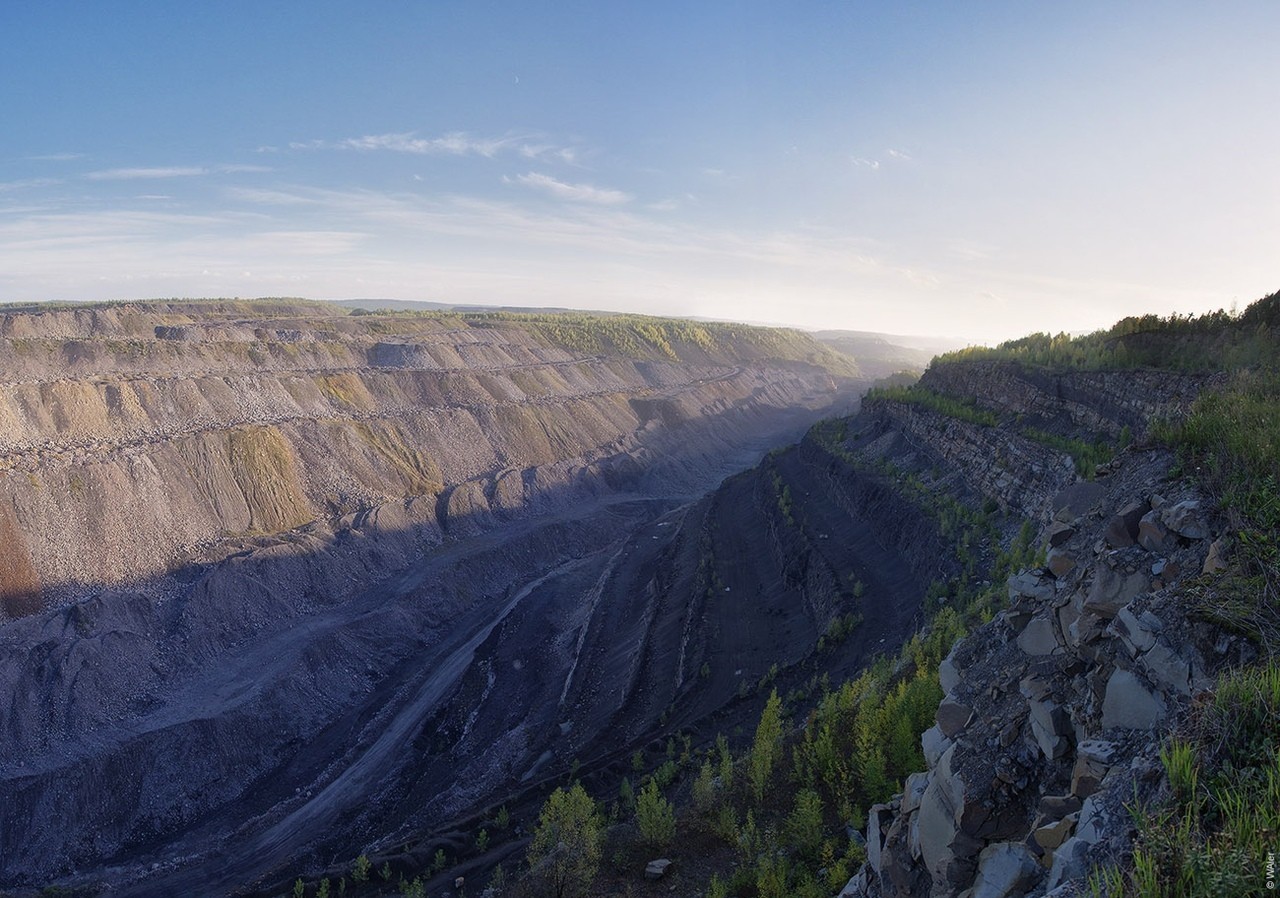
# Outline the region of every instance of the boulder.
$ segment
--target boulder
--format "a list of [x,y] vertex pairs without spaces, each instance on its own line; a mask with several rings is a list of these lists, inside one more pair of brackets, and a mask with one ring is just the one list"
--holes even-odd
[[1018,636],[1017,643],[1020,649],[1028,655],[1039,656],[1052,654],[1060,649],[1060,645],[1052,620],[1047,617],[1034,617]]
[[1043,570],[1025,570],[1009,578],[1008,583],[1008,592],[1011,603],[1020,596],[1047,602],[1053,596],[1055,589],[1052,580],[1044,576]]
[[973,715],[971,708],[949,699],[945,699],[940,704],[936,713],[936,723],[943,736],[949,739],[953,738],[967,727]]
[[1056,851],[1071,834],[1075,827],[1078,819],[1078,814],[1070,814],[1059,820],[1042,824],[1033,831],[1033,840],[1042,848],[1047,851]]
[[865,870],[859,870],[859,872],[852,877],[836,897],[837,898],[863,898],[868,894],[867,883],[867,878]]
[[928,785],[929,773],[918,772],[908,776],[905,782],[900,812],[905,815],[912,813],[918,808]]
[[1109,768],[1106,764],[1100,763],[1081,754],[1077,758],[1072,772],[1071,787],[1072,793],[1082,799],[1086,799],[1098,791]]
[[1059,521],[1054,521],[1049,526],[1045,535],[1045,541],[1048,547],[1055,548],[1062,545],[1075,535],[1076,528],[1067,523]]
[[1224,536],[1214,540],[1211,544],[1202,568],[1202,573],[1209,574],[1219,573],[1228,569],[1228,560],[1230,549],[1228,538]]
[[1142,657],[1142,663],[1149,675],[1155,683],[1188,697],[1192,693],[1193,669],[1191,662],[1175,653],[1163,643],[1157,643]]
[[991,845],[984,849],[979,856],[977,872],[971,894],[972,898],[1021,898],[1036,885],[1043,872],[1029,848],[1024,843],[1006,842]]
[[1135,544],[1139,529],[1139,524],[1143,516],[1151,510],[1146,502],[1136,503],[1128,505],[1110,519],[1104,538],[1112,548],[1123,548]]
[[940,684],[945,696],[951,694],[959,684],[960,680],[959,670],[954,661],[955,647],[939,664],[938,671]]
[[1050,701],[1031,701],[1029,705],[1033,737],[1041,751],[1047,759],[1054,760],[1066,754],[1071,746],[1071,737],[1073,733],[1069,715],[1060,705]]
[[657,880],[664,877],[672,862],[667,858],[651,860],[646,866],[645,871],[645,878],[651,880]]
[[1105,740],[1095,739],[1081,741],[1077,747],[1077,751],[1079,755],[1097,763],[1109,766],[1113,764],[1121,749],[1117,743]]
[[1054,518],[1062,521],[1064,517],[1068,520],[1080,517],[1090,512],[1096,503],[1105,498],[1107,491],[1105,487],[1093,481],[1080,481],[1066,488],[1053,497],[1052,506],[1055,512]]
[[[1148,611],[1142,620],[1133,611],[1130,606],[1126,606],[1118,611],[1111,628],[1121,639],[1129,650],[1131,656],[1148,650],[1155,644],[1158,628],[1152,626],[1152,622],[1145,619]],[[1157,618],[1154,623],[1159,623]]]
[[1050,892],[1070,880],[1083,880],[1089,871],[1088,854],[1089,844],[1074,836],[1065,842],[1055,851],[1046,887]]
[[883,848],[886,834],[893,820],[893,813],[889,806],[885,804],[872,805],[868,812],[867,835],[867,859],[872,869],[879,873],[881,868],[881,852]]
[[[1082,806],[1082,801],[1077,795],[1047,795],[1041,799],[1038,809],[1039,813],[1047,819],[1060,819],[1070,814],[1078,812]],[[1082,741],[1081,746],[1085,745]]]
[[1084,610],[1105,618],[1112,618],[1133,598],[1147,589],[1150,584],[1147,575],[1141,571],[1130,572],[1114,569],[1100,564],[1096,569],[1094,581],[1084,602]]
[[964,808],[965,782],[951,771],[951,762],[955,749],[954,744],[943,753],[925,791],[917,814],[919,823],[919,841],[923,862],[934,884],[944,883],[955,854],[953,847],[959,833],[958,821]]
[[1138,525],[1137,543],[1150,552],[1160,553],[1165,551],[1168,547],[1168,528],[1161,522],[1159,512],[1151,511],[1142,517]]
[[1151,692],[1133,672],[1117,668],[1108,680],[1103,703],[1102,728],[1149,729],[1165,719],[1167,710],[1162,700]]
[[1080,840],[1089,845],[1095,845],[1102,841],[1106,833],[1109,817],[1103,806],[1095,797],[1086,798],[1081,809],[1075,838]]
[[1058,579],[1064,577],[1075,568],[1077,563],[1074,555],[1062,549],[1054,548],[1047,553],[1046,560],[1046,565],[1051,574]]
[[1166,508],[1161,511],[1161,520],[1167,528],[1188,539],[1203,539],[1209,537],[1209,531],[1206,519],[1199,502],[1195,500],[1184,500]]
[[922,751],[928,768],[932,770],[936,768],[942,755],[951,747],[952,741],[943,735],[939,727],[935,725],[922,733],[921,740]]
[[1078,649],[1097,640],[1104,632],[1102,618],[1092,613],[1085,612],[1078,615],[1070,624],[1066,632],[1068,641],[1074,648]]

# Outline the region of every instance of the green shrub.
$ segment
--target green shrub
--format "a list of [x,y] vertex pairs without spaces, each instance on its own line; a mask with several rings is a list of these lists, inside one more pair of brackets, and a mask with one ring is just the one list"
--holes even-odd
[[772,776],[781,747],[783,728],[781,702],[776,689],[771,691],[757,728],[748,762],[749,781],[752,793],[758,803],[762,801],[767,787]]
[[642,840],[652,849],[659,851],[664,850],[674,838],[676,829],[675,813],[672,805],[662,796],[656,781],[652,780],[641,790],[636,803],[636,819]]
[[595,803],[580,784],[575,784],[567,791],[559,787],[550,795],[543,807],[527,855],[532,877],[543,884],[556,898],[569,898],[587,894],[599,866],[602,848],[602,826]]
[[1266,860],[1280,838],[1280,666],[1274,661],[1226,675],[1220,682],[1213,700],[1194,715],[1186,733],[1166,746],[1161,755],[1170,787],[1168,799],[1157,805],[1133,809],[1138,831],[1131,869],[1096,871],[1091,887],[1096,894],[1158,898],[1172,895],[1201,898],[1263,894],[1266,883]]

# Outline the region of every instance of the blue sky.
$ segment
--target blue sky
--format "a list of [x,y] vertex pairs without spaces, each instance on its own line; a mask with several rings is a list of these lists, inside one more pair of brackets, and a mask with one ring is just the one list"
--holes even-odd
[[0,3],[0,301],[205,296],[373,297],[618,309],[993,340],[1037,330],[1092,330],[1127,314],[1241,306],[1280,287],[1280,3],[778,3],[192,2],[56,2]]

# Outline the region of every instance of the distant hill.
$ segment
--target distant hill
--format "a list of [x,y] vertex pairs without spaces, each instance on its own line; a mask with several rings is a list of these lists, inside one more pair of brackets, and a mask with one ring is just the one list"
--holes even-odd
[[903,336],[844,330],[825,330],[809,333],[814,339],[844,354],[857,359],[860,370],[869,377],[880,378],[904,370],[923,370],[935,355],[962,348],[965,343],[943,338]]
[[[861,374],[875,380],[906,370],[921,372],[935,355],[964,348],[964,341],[936,337],[897,335],[845,330],[825,330],[806,333],[816,341],[856,360]],[[589,312],[552,307],[487,306],[387,299],[352,299],[333,303],[342,307],[372,311],[449,311],[463,313],[505,313],[542,314],[571,313],[595,316],[616,316],[624,313],[594,310]],[[723,321],[703,317],[691,316],[690,321]],[[783,325],[766,325],[773,327],[787,327]]]
[[[491,305],[443,303],[437,302],[389,299],[351,299],[331,302],[334,305],[354,309],[361,309],[371,311],[440,311],[463,312],[514,312],[532,314],[560,313],[579,312],[580,310],[558,307],[497,306]],[[621,313],[593,310],[589,314],[599,316],[609,316]]]

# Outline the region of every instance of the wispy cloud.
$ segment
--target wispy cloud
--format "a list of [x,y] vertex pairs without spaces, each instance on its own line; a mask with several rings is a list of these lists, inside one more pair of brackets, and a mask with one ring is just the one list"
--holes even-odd
[[[384,151],[429,156],[476,156],[490,159],[506,153],[514,153],[528,159],[576,164],[582,152],[577,147],[552,144],[540,136],[509,134],[499,137],[483,137],[460,131],[453,131],[434,137],[418,137],[415,132],[398,132],[369,135],[338,140],[316,140],[292,142],[288,148],[294,150],[337,150]],[[276,152],[275,147],[261,147],[258,152]]]
[[51,186],[62,183],[59,179],[45,178],[34,178],[5,182],[0,182],[0,193],[26,189]]
[[575,147],[559,147],[546,144],[521,144],[518,153],[525,158],[538,160],[551,159],[572,165],[577,163],[580,153]]
[[851,156],[851,162],[856,167],[867,168],[871,170],[877,170],[887,163],[908,162],[913,158],[908,152],[898,149],[890,148],[885,150],[883,158],[874,158],[859,156]]
[[25,157],[30,161],[70,161],[83,158],[85,154],[81,153],[64,152],[58,153],[36,155]]
[[200,176],[208,173],[208,169],[199,167],[139,167],[137,168],[118,168],[90,172],[84,176],[91,180],[128,180],[163,179]]
[[273,171],[270,167],[257,165],[235,164],[226,164],[214,166],[127,167],[94,171],[86,174],[85,179],[101,181],[114,181],[168,179],[206,176],[212,174],[245,173],[256,173]]
[[512,179],[504,178],[507,183],[517,183],[545,193],[557,198],[574,202],[589,203],[599,205],[618,205],[628,203],[633,197],[622,191],[610,188],[602,188],[586,184],[573,184],[564,182],[543,174],[530,172]]
[[[463,132],[451,132],[439,137],[423,138],[414,137],[411,133],[395,133],[357,137],[340,141],[335,145],[340,148],[362,150],[382,150],[423,155],[478,155],[490,159],[505,148],[512,147],[516,142],[515,138],[478,138]],[[291,147],[298,148],[294,143]]]

